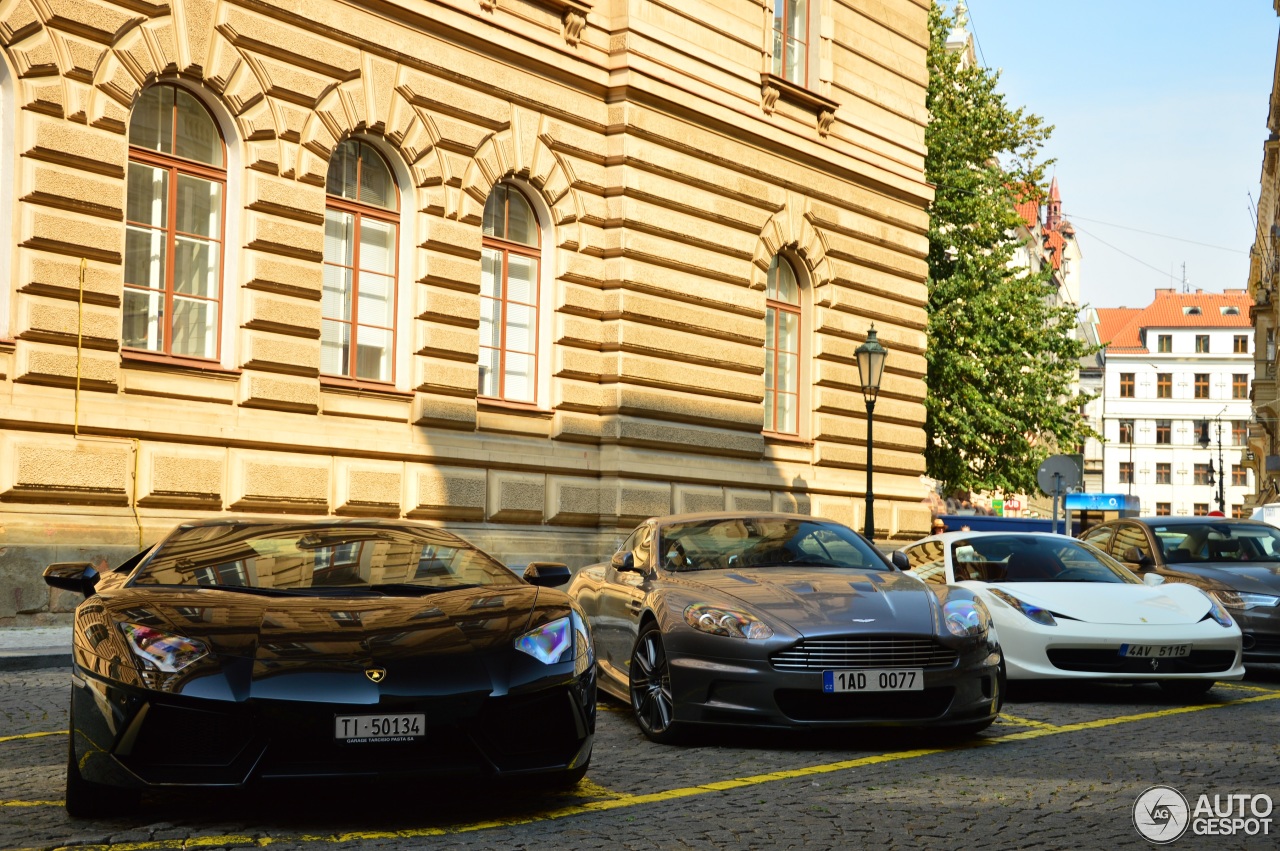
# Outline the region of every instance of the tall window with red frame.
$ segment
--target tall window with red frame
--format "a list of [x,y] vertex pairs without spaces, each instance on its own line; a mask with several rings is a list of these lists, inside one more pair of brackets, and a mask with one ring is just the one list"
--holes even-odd
[[491,193],[484,209],[481,284],[479,367],[479,396],[521,403],[536,403],[537,373],[538,290],[540,259],[540,230],[531,205],[519,190],[508,184],[498,184]]
[[175,85],[159,84],[147,88],[132,108],[129,125],[122,338],[123,347],[174,356],[213,360],[218,358],[226,175],[225,143],[211,114],[192,93]]
[[774,0],[773,74],[801,86],[807,85],[809,35],[808,30],[808,0]]
[[395,326],[399,207],[398,188],[388,164],[370,144],[351,138],[339,145],[331,156],[327,177],[321,341],[321,374],[358,380],[389,383],[394,381]]
[[783,434],[798,435],[798,414],[801,314],[800,288],[793,268],[787,260],[775,254],[768,273],[766,295],[765,431]]

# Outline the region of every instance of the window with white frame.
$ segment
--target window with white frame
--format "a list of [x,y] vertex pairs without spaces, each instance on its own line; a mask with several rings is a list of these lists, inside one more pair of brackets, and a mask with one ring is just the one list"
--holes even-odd
[[808,85],[808,73],[810,42],[809,11],[809,0],[774,0],[773,61],[772,74],[801,86]]

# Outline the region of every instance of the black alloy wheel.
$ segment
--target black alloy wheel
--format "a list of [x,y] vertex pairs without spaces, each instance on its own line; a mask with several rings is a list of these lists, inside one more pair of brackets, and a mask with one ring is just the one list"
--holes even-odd
[[641,730],[652,741],[665,744],[677,743],[682,737],[682,728],[674,719],[674,704],[670,681],[670,670],[659,627],[655,622],[650,622],[641,629],[632,653],[629,674],[630,697],[634,715]]

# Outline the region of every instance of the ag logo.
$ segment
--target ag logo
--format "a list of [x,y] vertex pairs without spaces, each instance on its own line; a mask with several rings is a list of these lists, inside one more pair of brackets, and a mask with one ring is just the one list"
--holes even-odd
[[1155,844],[1166,844],[1175,841],[1185,833],[1189,823],[1189,808],[1186,800],[1181,793],[1169,786],[1157,785],[1146,789],[1133,804],[1132,819],[1137,830],[1144,838]]

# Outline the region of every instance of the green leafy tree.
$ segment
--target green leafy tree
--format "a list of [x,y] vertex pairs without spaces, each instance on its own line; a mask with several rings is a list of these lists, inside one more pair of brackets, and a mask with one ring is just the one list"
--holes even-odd
[[1055,451],[1073,451],[1091,431],[1079,410],[1087,397],[1072,394],[1080,358],[1092,350],[1075,336],[1077,306],[1053,304],[1052,267],[1047,264],[1038,274],[1014,263],[1020,219],[1013,203],[1042,199],[1045,170],[1052,162],[1041,160],[1041,149],[1053,129],[1038,116],[1009,107],[997,87],[999,74],[964,60],[964,54],[947,50],[946,41],[956,21],[935,3],[930,16],[930,32],[926,177],[936,188],[929,229],[926,429],[926,471],[948,489],[1026,491],[1034,489],[1038,464]]

